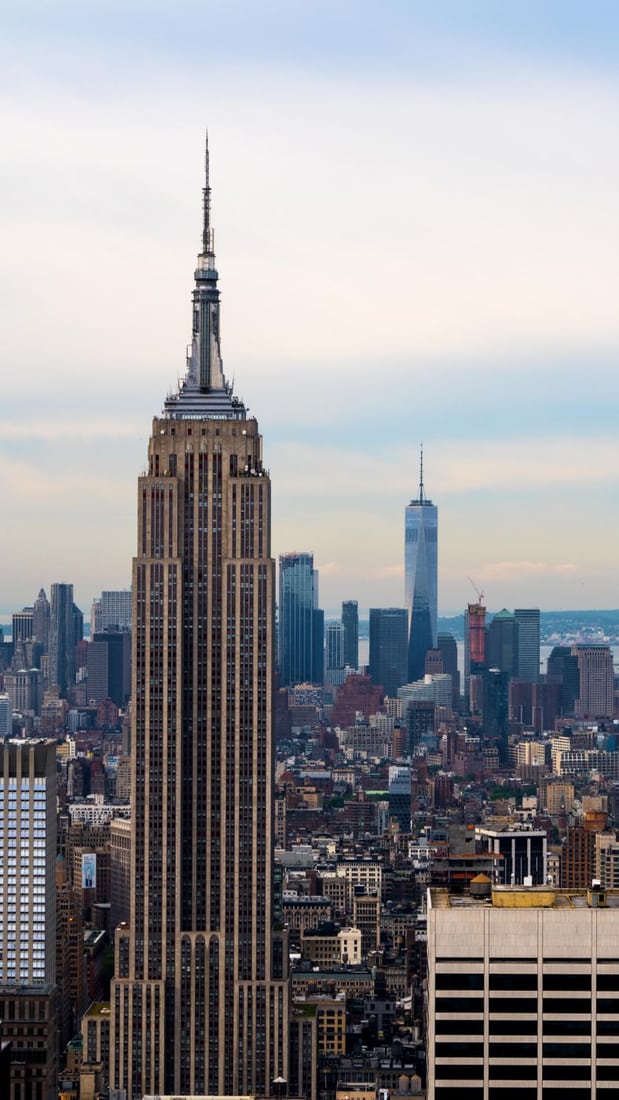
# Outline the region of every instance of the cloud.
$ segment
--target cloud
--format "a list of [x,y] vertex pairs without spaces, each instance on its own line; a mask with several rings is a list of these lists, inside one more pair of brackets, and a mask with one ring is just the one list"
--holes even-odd
[[28,440],[40,442],[69,442],[83,440],[125,438],[134,440],[139,434],[144,434],[144,425],[133,422],[123,422],[113,418],[108,418],[99,422],[93,419],[86,421],[75,419],[62,421],[54,418],[46,421],[0,421],[0,439],[3,444],[8,441]]
[[476,567],[476,571],[485,578],[495,580],[511,580],[532,574],[538,576],[548,576],[552,575],[567,576],[586,572],[582,567],[574,563],[537,561],[502,561],[498,562],[488,562]]
[[501,439],[499,418],[495,427],[488,425],[490,436],[470,440],[466,443],[447,441],[441,444],[439,452],[432,460],[432,481],[438,495],[491,490],[542,495],[561,487],[608,486],[616,484],[616,467],[617,447],[616,438],[566,434],[560,434],[552,438]]
[[56,498],[62,497],[65,490],[64,482],[54,475],[31,464],[15,461],[10,462],[4,461],[0,466],[0,485],[3,495],[5,509],[10,506],[11,498],[27,502],[29,506]]
[[[580,437],[576,443],[571,435],[536,439],[504,439],[498,432],[495,437],[443,440],[426,449],[425,478],[427,492],[439,506],[472,493],[533,494],[541,497],[551,490],[616,485],[617,442],[614,437]],[[333,505],[344,513],[363,504],[370,523],[373,509],[379,516],[399,502],[402,508],[417,492],[419,452],[417,444],[403,445],[401,438],[393,439],[387,432],[370,435],[353,449],[348,439],[340,448],[336,430],[332,435],[316,434],[315,443],[297,443],[290,439],[267,444],[269,465],[277,470],[276,493],[287,505],[302,511],[309,502],[319,501],[328,508]]]
[[[446,77],[439,82],[417,72],[371,84],[362,79],[277,70],[269,77],[221,70],[209,84],[214,186],[213,204],[224,298],[224,352],[231,374],[259,361],[272,377],[301,358],[306,382],[327,378],[332,359],[348,360],[351,380],[356,355],[373,359],[375,384],[386,383],[385,362],[397,357],[482,356],[579,349],[588,354],[619,347],[619,324],[613,292],[619,273],[618,229],[614,215],[619,166],[615,141],[617,85],[570,72],[505,74],[465,85]],[[27,322],[34,308],[46,331],[48,352],[63,383],[87,350],[90,363],[143,375],[164,367],[171,383],[182,365],[189,324],[187,302],[199,217],[203,101],[180,68],[167,90],[167,105],[153,125],[149,85],[128,95],[106,87],[95,101],[48,86],[34,73],[7,122],[12,155],[6,166],[4,209],[12,213],[3,233],[16,295],[4,324],[8,346],[38,372],[36,333]],[[32,281],[32,255],[47,279]],[[39,179],[46,180],[46,203],[40,204]]]
[[[59,523],[60,530],[67,520],[73,501],[75,509],[79,512],[81,507],[87,507],[90,517],[94,506],[107,509],[108,521],[112,524],[126,498],[126,479],[116,477],[111,470],[97,471],[78,462],[70,469],[50,469],[49,464],[5,459],[0,464],[0,485],[5,516],[19,517],[22,521],[27,514],[30,520],[50,516]],[[105,522],[105,513],[101,512],[98,519]]]
[[343,577],[370,580],[374,581],[384,579],[402,578],[404,574],[404,568],[403,563],[369,565],[365,563],[359,566],[349,561],[341,562],[332,561],[325,563],[317,562],[316,566],[320,573],[321,578]]
[[[42,3],[15,5],[2,55],[7,96],[2,149],[0,316],[4,344],[3,505],[12,522],[12,546],[41,537],[39,517],[63,575],[92,576],[92,590],[114,583],[103,575],[133,551],[135,484],[151,419],[184,366],[194,258],[199,239],[203,129],[210,125],[214,218],[222,294],[222,334],[225,371],[260,419],[273,480],[274,547],[307,546],[325,566],[325,588],[335,606],[344,589],[369,605],[401,602],[402,508],[417,489],[418,440],[427,441],[427,490],[441,509],[440,555],[451,604],[467,585],[457,562],[533,563],[512,586],[548,585],[558,601],[578,575],[541,570],[538,563],[594,563],[596,592],[608,591],[616,537],[614,424],[619,328],[615,289],[619,280],[617,76],[538,56],[534,65],[485,32],[468,13],[464,47],[457,5],[424,32],[410,4],[397,2],[389,20],[365,1],[361,19],[350,4],[303,7],[303,42],[288,4],[246,5],[149,5],[98,4],[94,12],[63,0],[50,11]],[[94,564],[83,548],[85,518],[100,559]],[[548,47],[564,36],[567,19],[548,29]],[[13,579],[22,575],[17,551],[4,570]],[[204,67],[203,26],[211,32],[208,72]],[[381,42],[368,34],[368,12]]]

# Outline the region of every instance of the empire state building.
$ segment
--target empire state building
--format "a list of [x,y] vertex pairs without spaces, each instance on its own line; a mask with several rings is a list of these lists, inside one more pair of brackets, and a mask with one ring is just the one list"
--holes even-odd
[[153,422],[146,473],[138,480],[138,544],[133,566],[132,836],[130,922],[116,930],[115,971],[111,994],[110,1085],[131,1100],[151,1094],[268,1094],[273,1081],[286,1075],[288,998],[285,943],[272,932],[272,695],[274,632],[274,568],[270,544],[270,480],[263,464],[259,428],[224,377],[220,349],[220,303],[210,216],[209,158],[207,144],[202,248],[197,260],[192,301],[192,338],[185,378]]

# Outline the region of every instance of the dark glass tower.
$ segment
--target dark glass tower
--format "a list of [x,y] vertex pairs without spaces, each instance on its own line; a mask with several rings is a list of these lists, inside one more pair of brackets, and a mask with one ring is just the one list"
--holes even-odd
[[73,585],[65,583],[53,583],[51,587],[51,602],[49,636],[49,683],[63,695],[73,683],[75,676],[75,647],[77,640],[76,623],[74,614]]
[[343,664],[357,670],[359,663],[358,628],[359,630],[358,604],[356,600],[342,601],[342,610],[341,621],[344,629],[343,650]]
[[312,552],[292,552],[281,555],[279,559],[279,658],[280,684],[284,687],[307,682],[316,684],[322,683],[324,676],[324,613],[318,609],[318,573],[314,566]]
[[453,635],[446,633],[439,633],[437,639],[437,648],[442,657],[443,667],[443,671],[452,676],[452,704],[455,711],[459,710],[460,700],[460,675],[458,667],[458,659],[457,644]]
[[519,676],[518,657],[518,623],[513,614],[506,609],[502,609],[494,615],[486,631],[486,666],[500,669],[509,678]]
[[394,608],[375,609],[369,609],[369,675],[374,684],[382,686],[386,694],[394,698],[397,694],[397,689],[407,682],[407,616],[406,609]]
[[267,1094],[274,1079],[287,1076],[287,987],[284,943],[272,934],[272,693],[274,626],[274,567],[270,546],[270,481],[262,461],[262,440],[257,426],[224,378],[220,354],[219,293],[211,226],[207,146],[203,241],[194,276],[192,342],[184,381],[152,424],[147,471],[138,481],[138,546],[133,565],[132,724],[132,833],[130,923],[117,929],[115,971],[111,992],[110,1083],[133,1100],[146,1094]]
[[514,610],[514,617],[518,627],[518,674],[520,679],[535,682],[540,679],[540,608],[534,608],[522,609],[518,608]]
[[423,479],[423,450],[420,461],[420,479],[418,497],[410,501],[405,510],[405,596],[408,615],[408,679],[411,683],[423,677],[425,668],[425,656],[428,650],[437,647],[437,556],[438,510],[425,495]]

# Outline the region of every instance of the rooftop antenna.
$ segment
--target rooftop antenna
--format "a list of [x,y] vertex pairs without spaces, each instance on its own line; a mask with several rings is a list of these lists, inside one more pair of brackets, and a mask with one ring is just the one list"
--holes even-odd
[[205,144],[205,185],[203,189],[203,225],[202,256],[214,253],[214,233],[210,223],[210,214],[211,192],[209,177],[209,160],[208,131],[207,129]]
[[420,471],[419,494],[419,501],[422,502],[424,501],[424,495],[423,472],[423,442],[421,442],[420,447]]

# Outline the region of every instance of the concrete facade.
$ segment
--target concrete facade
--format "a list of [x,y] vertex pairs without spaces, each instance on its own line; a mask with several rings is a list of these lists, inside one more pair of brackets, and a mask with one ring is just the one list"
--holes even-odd
[[530,889],[496,888],[489,897],[451,896],[444,890],[428,891],[428,969],[427,1004],[428,1100],[475,1098],[534,1100],[566,1097],[591,1100],[619,1088],[619,963],[616,956],[619,937],[619,893],[597,890],[569,893],[543,887]]

